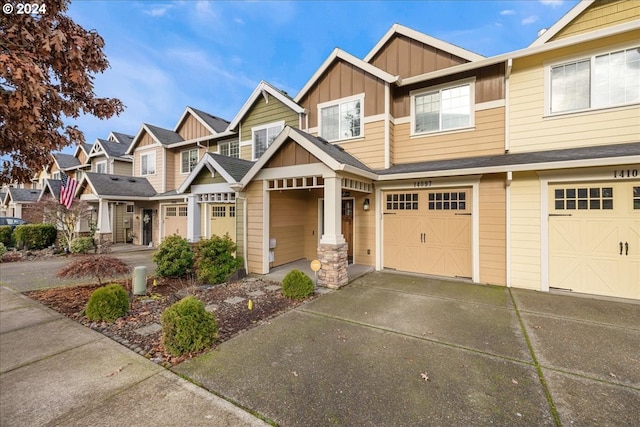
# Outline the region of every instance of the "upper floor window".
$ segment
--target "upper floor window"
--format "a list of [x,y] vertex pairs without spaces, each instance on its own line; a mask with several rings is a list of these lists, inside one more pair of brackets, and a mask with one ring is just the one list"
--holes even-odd
[[220,146],[220,154],[227,156],[238,158],[240,157],[239,146],[239,141],[235,141],[233,142],[221,143]]
[[156,159],[155,152],[149,152],[151,153],[141,154],[141,176],[150,175],[154,175],[156,172]]
[[81,181],[84,174],[84,171],[79,169],[79,170],[76,171],[76,178],[75,176],[76,181],[80,182]]
[[55,180],[59,180],[61,179],[61,175],[60,172],[56,172],[52,173],[52,179]]
[[333,141],[361,137],[362,135],[362,115],[363,95],[358,95],[360,96],[347,98],[334,102],[335,101],[319,104],[319,118],[320,136],[329,141]]
[[192,150],[181,151],[181,174],[185,174],[189,173],[194,169],[198,162],[198,149],[190,149]]
[[278,122],[280,123],[271,124],[259,127],[253,127],[254,160],[259,158],[267,149],[280,133],[284,127],[284,122]]
[[95,165],[95,171],[98,173],[104,174],[107,173],[106,167],[107,165],[106,161],[101,161],[103,162],[97,162]]
[[583,59],[550,67],[550,114],[616,106],[640,102],[640,46],[634,48],[598,55]]
[[417,134],[467,128],[473,126],[473,108],[474,102],[473,91],[474,86],[472,81],[433,88],[424,91],[419,91],[412,94],[412,133]]

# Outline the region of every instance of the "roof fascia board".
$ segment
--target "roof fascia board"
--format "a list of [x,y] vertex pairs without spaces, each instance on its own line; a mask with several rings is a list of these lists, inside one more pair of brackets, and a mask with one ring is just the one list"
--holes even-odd
[[516,59],[545,52],[563,48],[577,44],[587,42],[601,38],[640,29],[640,20],[629,22],[583,34],[547,43],[539,46],[529,47],[488,58],[479,61],[467,63],[420,75],[400,80],[397,85],[400,87],[418,83],[425,81],[484,67],[507,61],[510,59]]
[[202,170],[206,167],[211,171],[212,169],[216,171],[230,184],[232,184],[236,182],[222,166],[209,155],[205,154],[199,162],[194,169],[187,177],[176,191],[179,194],[183,194]]
[[329,56],[307,82],[294,99],[297,104],[301,99],[315,83],[326,71],[333,62],[337,59],[341,59],[357,67],[370,74],[383,80],[388,83],[394,83],[399,80],[399,76],[394,76],[358,58],[336,47]]
[[557,34],[590,6],[594,3],[594,0],[582,0],[560,19],[529,45],[531,47],[539,46],[544,44]]
[[140,129],[132,141],[127,150],[124,154],[130,154],[132,155],[144,132],[148,133],[156,143],[158,147],[163,145],[161,143],[157,138],[150,130],[147,125],[143,122]]
[[469,61],[476,61],[484,59],[486,57],[436,38],[396,23],[388,31],[365,57],[364,61],[369,63],[373,58],[392,37],[395,34],[400,34],[423,43],[452,54]]

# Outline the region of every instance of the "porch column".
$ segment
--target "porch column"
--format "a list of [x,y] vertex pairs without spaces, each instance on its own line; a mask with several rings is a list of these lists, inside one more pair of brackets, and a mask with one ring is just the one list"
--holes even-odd
[[190,242],[196,242],[200,240],[201,236],[201,206],[196,201],[196,195],[192,194],[188,195],[187,218],[187,240]]
[[320,285],[332,288],[338,288],[347,284],[348,280],[347,272],[348,258],[347,244],[341,231],[341,208],[342,196],[341,177],[324,177],[324,232],[320,240],[318,248],[318,259],[321,264],[321,268],[318,274],[318,281]]
[[112,232],[111,228],[111,224],[109,212],[109,201],[102,199],[99,200],[98,216],[97,227],[97,231],[101,234],[109,234]]

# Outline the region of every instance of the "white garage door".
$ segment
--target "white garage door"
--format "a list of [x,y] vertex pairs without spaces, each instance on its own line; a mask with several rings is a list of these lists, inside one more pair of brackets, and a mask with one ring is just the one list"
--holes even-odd
[[613,182],[599,183],[565,183],[550,186],[549,203],[550,210],[549,221],[549,271],[550,287],[568,289],[577,292],[627,298],[640,299],[640,181]]

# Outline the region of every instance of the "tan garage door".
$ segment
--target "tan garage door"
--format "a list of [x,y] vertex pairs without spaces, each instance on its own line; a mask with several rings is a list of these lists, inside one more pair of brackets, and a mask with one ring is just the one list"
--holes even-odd
[[627,298],[640,299],[640,181],[618,181],[601,183],[566,183],[550,186],[549,203],[550,210],[549,221],[549,287],[567,289],[577,292]]
[[236,218],[235,205],[227,204],[210,204],[211,214],[211,224],[210,228],[212,236],[215,235],[222,237],[228,234],[231,239],[235,241],[236,240],[235,231],[235,220]]
[[176,234],[186,238],[187,234],[187,205],[175,205],[173,206],[165,206],[163,210],[164,214],[163,216],[164,220],[164,237]]
[[383,267],[404,271],[455,277],[471,277],[471,190],[466,188],[410,191],[391,191],[383,193],[384,233],[383,238],[384,254]]

